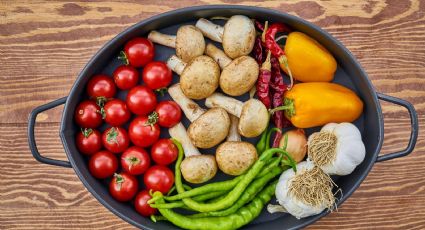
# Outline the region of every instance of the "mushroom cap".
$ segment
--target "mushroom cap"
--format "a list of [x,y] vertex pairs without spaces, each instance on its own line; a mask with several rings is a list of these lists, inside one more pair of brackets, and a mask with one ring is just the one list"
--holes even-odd
[[181,88],[183,92],[188,98],[195,99],[203,99],[209,96],[214,93],[217,88],[219,83],[220,71],[219,65],[211,58],[207,56],[198,56],[188,63],[182,73],[180,77],[180,82]]
[[214,177],[217,172],[217,166],[215,158],[213,155],[197,155],[195,156],[191,156],[184,159],[181,164],[181,171],[184,178],[187,182],[194,183],[202,183],[207,181]]
[[238,127],[238,130],[241,135],[249,138],[258,136],[267,128],[269,121],[269,114],[266,107],[263,103],[256,99],[251,99],[244,103],[242,110]]
[[192,123],[190,125],[188,129],[188,134],[192,142],[196,147],[203,148],[210,148],[215,146],[224,140],[227,136],[228,132],[230,128],[230,119],[227,113],[224,109],[218,107],[210,109],[202,115]]
[[176,39],[175,50],[176,48],[176,55],[180,58],[185,62],[189,62],[194,58],[203,55],[205,48],[205,42],[204,37],[202,33],[199,29],[192,25],[184,25],[179,28],[177,32]]
[[228,141],[230,142],[225,142],[218,147],[216,153],[216,158],[217,164],[221,171],[229,175],[240,175],[247,171],[255,162],[258,158],[257,154],[256,149],[251,143],[245,142],[240,142]]
[[241,15],[233,15],[224,26],[223,38],[222,43],[224,51],[230,58],[234,59],[241,56],[245,55],[249,55],[253,48],[255,40],[256,33],[254,25],[251,19],[245,16]]
[[259,66],[255,59],[249,56],[242,56],[235,59],[230,64],[225,67],[221,74],[219,83],[222,90],[227,94],[233,96],[239,96],[249,91],[255,84],[257,80],[259,73]]

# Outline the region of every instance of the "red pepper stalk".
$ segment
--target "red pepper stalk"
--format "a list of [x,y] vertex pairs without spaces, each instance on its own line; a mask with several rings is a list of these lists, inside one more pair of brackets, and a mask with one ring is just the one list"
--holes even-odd
[[289,89],[292,88],[293,84],[293,79],[292,74],[289,67],[287,58],[283,49],[280,47],[275,38],[276,34],[280,32],[290,32],[290,29],[285,25],[281,23],[274,23],[267,27],[267,21],[263,32],[263,41],[268,50],[270,50],[273,55],[277,58],[280,64],[280,68],[286,72],[287,72],[290,78],[290,84]]
[[271,53],[272,52],[268,51],[267,57],[260,69],[256,87],[258,99],[265,105],[267,109],[271,109],[271,102],[270,97],[269,86],[271,78],[271,64],[270,59]]

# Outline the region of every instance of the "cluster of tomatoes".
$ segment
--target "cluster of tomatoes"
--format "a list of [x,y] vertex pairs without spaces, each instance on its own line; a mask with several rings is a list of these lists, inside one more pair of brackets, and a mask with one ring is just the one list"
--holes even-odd
[[[74,118],[81,131],[76,136],[76,145],[81,153],[89,156],[89,170],[92,175],[99,179],[111,178],[109,185],[110,194],[117,200],[123,202],[131,201],[135,197],[134,202],[135,208],[141,215],[148,216],[156,212],[146,203],[150,199],[149,190],[167,193],[174,183],[174,174],[167,166],[176,160],[178,153],[176,146],[168,139],[160,139],[160,127],[170,128],[181,121],[181,109],[174,101],[164,101],[158,102],[155,92],[165,89],[172,82],[172,72],[164,62],[153,61],[154,53],[154,46],[149,40],[140,37],[129,41],[125,46],[120,57],[126,65],[119,66],[113,73],[112,77],[103,74],[93,76],[89,81],[86,88],[89,99],[81,102],[76,108]],[[126,101],[115,98],[118,90],[128,90]],[[139,183],[138,176],[143,175],[144,189],[139,192]],[[143,67],[142,78],[144,85],[139,85],[139,74],[138,67]],[[108,126],[102,133],[97,129],[105,122]],[[130,122],[127,130],[123,125]],[[150,154],[144,149],[150,147]],[[152,166],[151,158],[156,164]]]

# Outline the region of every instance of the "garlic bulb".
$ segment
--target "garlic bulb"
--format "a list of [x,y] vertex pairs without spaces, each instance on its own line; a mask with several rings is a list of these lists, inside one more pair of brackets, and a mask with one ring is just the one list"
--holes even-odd
[[[293,170],[287,170],[283,172],[276,187],[275,194],[278,201],[285,211],[299,219],[302,218],[318,214],[327,208],[332,209],[335,203],[335,198],[332,192],[332,189],[334,184],[330,177],[319,168],[315,166],[313,162],[308,161],[304,161],[297,164],[297,170],[296,174]],[[277,207],[269,207],[268,211],[278,211]]]
[[326,173],[330,175],[347,175],[353,172],[356,166],[360,164],[364,160],[365,154],[365,147],[360,132],[356,126],[350,123],[330,123],[324,126],[323,126],[320,132],[313,133],[308,139],[308,159],[314,162],[314,164],[318,166]]

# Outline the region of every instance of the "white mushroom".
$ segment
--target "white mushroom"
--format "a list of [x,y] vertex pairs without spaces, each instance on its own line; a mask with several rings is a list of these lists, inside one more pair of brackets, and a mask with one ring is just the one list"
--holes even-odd
[[267,127],[269,122],[269,114],[266,108],[263,103],[256,99],[250,99],[244,103],[233,98],[225,96],[220,93],[215,93],[205,100],[205,105],[210,108],[215,107],[219,107],[225,109],[229,113],[234,115],[240,118],[238,129],[239,133],[243,136],[248,138],[253,137],[259,136]]
[[188,98],[195,99],[203,99],[211,95],[218,88],[220,73],[220,69],[217,63],[211,58],[207,56],[199,56],[195,58],[188,63],[184,62],[176,56],[174,55],[168,59],[167,64],[168,67],[179,75],[180,75],[180,81],[181,87],[184,93]]
[[209,180],[214,177],[217,171],[217,166],[214,155],[202,155],[198,150],[191,142],[188,136],[185,128],[182,123],[179,123],[173,127],[169,129],[170,136],[175,139],[179,141],[182,145],[184,151],[185,157],[181,164],[181,171],[183,176],[185,180],[191,183],[203,183]]
[[151,31],[148,35],[148,39],[155,43],[174,48],[176,49],[176,55],[181,59],[186,62],[190,61],[194,58],[203,54],[205,49],[205,41],[203,35],[199,29],[194,26],[190,25],[184,25],[179,28],[176,35],[171,35],[163,34],[157,31]]
[[248,55],[252,50],[254,45],[256,33],[254,25],[251,19],[245,16],[241,15],[233,15],[227,22],[224,27],[215,24],[203,18],[199,19],[196,24],[196,27],[200,29],[204,35],[214,41],[222,43],[224,51],[227,55],[233,59],[241,56]]
[[211,43],[206,46],[205,54],[213,58],[220,66],[222,70],[220,77],[219,84],[224,93],[233,96],[239,96],[249,91],[255,84],[257,80],[259,73],[259,66],[255,59],[249,56],[242,56],[237,58],[232,61],[224,52],[212,44]]
[[258,158],[256,148],[250,143],[242,141],[237,129],[239,120],[235,115],[230,115],[231,121],[231,127],[228,134],[227,141],[221,144],[217,149],[216,154],[216,158],[217,164],[221,171],[229,175],[240,175],[247,171],[254,163]]
[[175,102],[181,107],[183,112],[192,123],[190,125],[188,129],[188,134],[192,142],[196,147],[203,148],[210,148],[215,146],[224,140],[229,132],[230,124],[230,119],[226,111],[221,108],[213,108],[206,111],[193,101],[185,96],[179,84],[175,84],[169,88],[168,92]]

